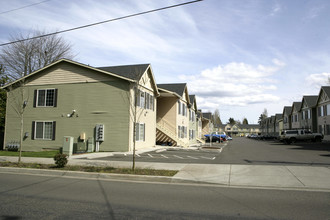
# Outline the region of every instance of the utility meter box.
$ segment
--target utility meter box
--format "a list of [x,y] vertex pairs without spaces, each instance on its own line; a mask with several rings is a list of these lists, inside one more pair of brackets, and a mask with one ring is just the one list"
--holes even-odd
[[104,125],[102,124],[97,124],[95,128],[95,139],[97,142],[104,141]]
[[89,137],[87,141],[87,152],[90,152],[88,153],[93,152],[94,152],[94,138],[93,137]]
[[71,156],[73,151],[73,146],[74,138],[69,136],[64,136],[63,143],[63,154],[65,154],[69,156]]

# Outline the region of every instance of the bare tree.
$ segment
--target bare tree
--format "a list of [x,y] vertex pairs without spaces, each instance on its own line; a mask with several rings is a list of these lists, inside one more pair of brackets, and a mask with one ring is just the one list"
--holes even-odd
[[34,31],[24,36],[24,35],[20,33],[15,36],[10,36],[10,41],[17,41],[16,43],[10,44],[2,48],[0,55],[0,63],[6,68],[5,75],[11,80],[22,79],[6,87],[7,92],[9,92],[8,97],[10,100],[10,104],[12,108],[17,114],[20,121],[19,155],[18,162],[21,162],[21,154],[23,146],[23,140],[24,136],[23,132],[24,118],[24,113],[25,107],[29,104],[28,95],[25,90],[25,77],[21,78],[45,66],[62,58],[72,59],[74,56],[72,52],[71,44],[65,42],[64,39],[56,35],[50,35],[43,37],[25,41],[19,41],[31,37],[44,35],[46,32],[38,31]]
[[1,51],[0,56],[0,61],[6,68],[6,74],[11,80],[15,80],[19,78],[27,75],[45,66],[62,58],[73,59],[74,57],[72,50],[72,45],[66,42],[63,38],[58,35],[51,35],[44,37],[29,40],[25,41],[20,41],[20,40],[32,37],[41,36],[46,33],[43,31],[34,31],[24,35],[21,32],[15,35],[11,35],[9,39],[11,41],[18,41],[18,42],[4,46]]
[[[6,97],[7,99],[6,92],[4,89],[0,89],[0,150],[3,149],[3,142],[5,123],[6,104]],[[3,65],[0,64],[0,87],[4,86],[7,82],[8,81],[8,77],[6,75],[5,77]]]
[[20,129],[19,148],[19,154],[18,163],[22,162],[21,161],[22,149],[24,134],[23,135],[24,118],[24,114],[25,108],[29,102],[28,97],[29,97],[25,90],[25,79],[23,79],[17,84],[13,84],[6,88],[10,91],[12,91],[8,94],[8,98],[11,102],[10,101],[11,108],[15,111],[18,116],[20,120]]

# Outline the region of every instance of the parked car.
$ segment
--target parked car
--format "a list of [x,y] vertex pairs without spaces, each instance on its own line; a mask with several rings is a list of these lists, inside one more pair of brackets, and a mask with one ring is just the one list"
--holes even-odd
[[295,130],[283,130],[281,133],[280,137],[280,141],[281,141],[288,144],[294,143],[298,141],[306,141],[321,142],[324,136],[320,133],[313,133],[309,130],[299,129]]
[[[227,140],[227,136],[223,134],[212,134],[212,138],[212,142],[222,142]],[[208,133],[207,135],[204,135],[206,139],[206,142],[210,142],[210,137],[211,137]]]

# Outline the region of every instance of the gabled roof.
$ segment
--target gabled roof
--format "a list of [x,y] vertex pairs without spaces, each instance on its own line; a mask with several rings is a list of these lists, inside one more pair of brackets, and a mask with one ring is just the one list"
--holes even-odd
[[[187,84],[185,83],[174,83],[172,84],[157,84],[159,91],[167,92],[179,97],[179,98],[183,98],[184,94],[187,89]],[[188,103],[189,105],[190,103],[189,96],[187,96],[186,99]],[[188,92],[187,93],[188,95]]]
[[197,107],[196,96],[194,95],[189,95],[189,101],[191,105],[194,105],[196,111],[197,111]]
[[[151,65],[149,64],[136,64],[134,65],[128,65],[114,66],[102,67],[98,67],[97,69],[111,73],[123,77],[130,79],[135,81],[135,80],[139,81],[145,72],[149,69],[151,69]],[[159,94],[158,89],[152,70],[151,71],[152,84],[154,87],[154,89],[158,96]]]
[[209,113],[202,113],[203,118],[204,118],[208,119],[212,121],[212,113],[208,112]]
[[139,80],[148,68],[151,65],[149,64],[139,64],[135,65],[125,65],[117,66],[99,67],[95,68],[101,70],[111,73],[112,73],[134,80]]
[[283,118],[283,114],[275,114],[275,119],[276,121],[282,119]]
[[276,122],[275,118],[276,120],[275,116],[271,116],[270,119],[270,123],[275,123]]
[[246,129],[254,128],[258,128],[261,126],[258,124],[241,124],[240,123],[239,128]]
[[[316,106],[317,104],[318,96],[316,95],[314,96],[303,96],[302,100],[302,104],[303,103],[305,102],[307,105],[307,107],[312,108]],[[303,108],[303,104],[301,106],[301,108]]]
[[290,106],[285,106],[283,109],[283,117],[286,113],[286,115],[291,115],[292,109],[292,107]]
[[302,102],[293,102],[291,112],[292,113],[295,108],[297,110],[295,111],[300,111],[302,104]]
[[322,86],[319,93],[317,101],[317,105],[319,102],[320,97],[321,99],[321,92],[323,91],[329,99],[330,97],[330,86]]
[[186,87],[186,83],[179,83],[175,84],[157,84],[157,87],[160,89],[162,89],[173,92],[177,94],[178,94],[181,98],[183,94]]
[[35,71],[32,73],[6,85],[2,87],[4,89],[21,81],[37,74],[46,69],[56,65],[62,62],[64,62],[79,66],[106,74],[110,76],[116,77],[127,81],[133,82],[135,81],[131,79],[126,77],[111,73],[110,72],[95,68],[88,65],[83,64],[78,62],[66,59],[61,59],[48,65],[40,69]]
[[190,103],[196,102],[195,101],[195,95],[189,95]]

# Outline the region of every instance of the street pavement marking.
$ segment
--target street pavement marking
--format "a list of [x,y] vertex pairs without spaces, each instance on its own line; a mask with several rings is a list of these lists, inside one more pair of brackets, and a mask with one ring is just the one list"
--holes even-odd
[[152,158],[154,157],[150,154],[147,155]]
[[175,157],[180,159],[184,159],[184,158],[176,155],[172,155]]
[[136,156],[141,157],[141,155],[137,154],[136,155]]
[[168,159],[168,157],[164,155],[160,155],[163,157]]
[[167,150],[165,149],[161,149],[154,152],[158,153],[163,152]]
[[192,159],[198,159],[198,158],[190,156],[186,156]]
[[213,158],[201,156],[201,158],[211,160],[213,160],[217,157],[213,157]]

